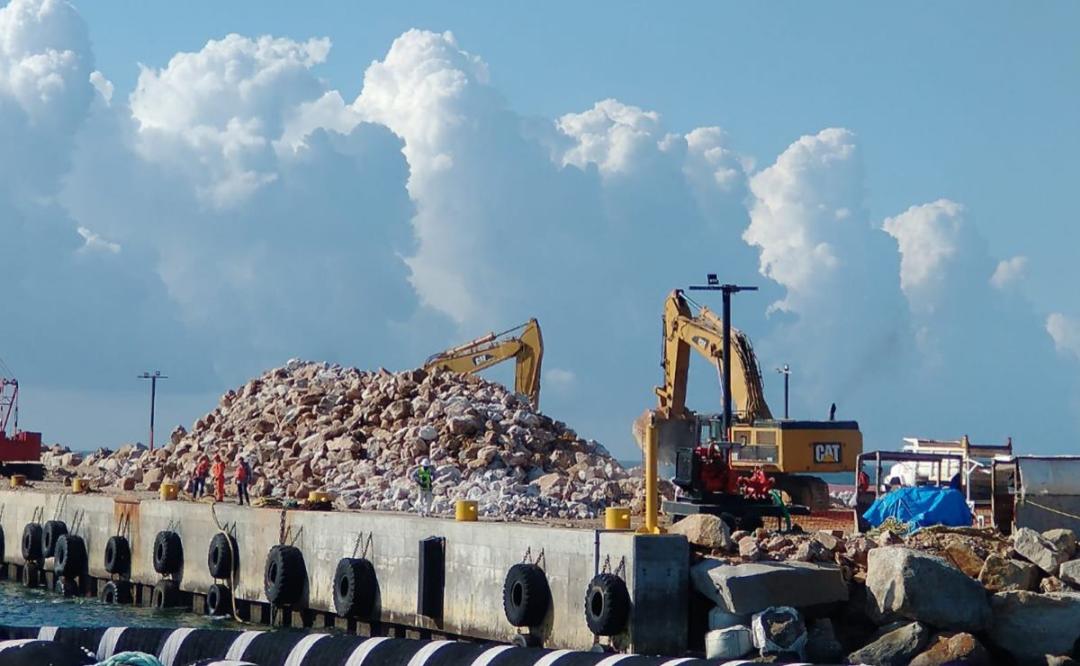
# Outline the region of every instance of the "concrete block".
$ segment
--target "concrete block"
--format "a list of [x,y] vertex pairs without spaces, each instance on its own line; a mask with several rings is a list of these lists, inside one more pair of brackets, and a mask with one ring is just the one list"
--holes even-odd
[[727,613],[752,614],[773,606],[802,607],[847,600],[848,588],[839,567],[801,562],[761,562],[733,565],[728,565],[716,560],[707,559],[691,568],[691,578],[696,589]]

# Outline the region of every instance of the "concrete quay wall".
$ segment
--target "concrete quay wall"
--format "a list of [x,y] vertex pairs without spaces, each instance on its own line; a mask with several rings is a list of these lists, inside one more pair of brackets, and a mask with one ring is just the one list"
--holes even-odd
[[[615,573],[625,580],[633,604],[626,632],[609,641],[619,650],[647,654],[681,655],[686,649],[689,578],[688,544],[683,536],[641,536],[629,532],[562,528],[513,523],[471,522],[393,513],[299,511],[199,503],[5,490],[0,492],[0,525],[4,533],[4,561],[22,566],[21,539],[26,523],[61,520],[87,543],[89,577],[110,579],[104,568],[105,543],[114,534],[128,538],[132,553],[130,581],[151,587],[163,578],[152,568],[152,546],[159,530],[178,532],[183,543],[183,566],[175,577],[182,591],[203,595],[213,582],[207,565],[208,546],[220,527],[237,538],[240,564],[235,597],[246,602],[266,603],[263,581],[266,556],[272,547],[284,542],[302,551],[308,578],[300,608],[333,613],[333,574],[341,557],[365,557],[373,563],[378,582],[374,615],[377,621],[464,637],[510,642],[519,632],[506,620],[502,605],[504,579],[510,567],[527,559],[543,567],[551,592],[551,609],[541,627],[535,628],[545,647],[587,649],[596,641],[584,619],[586,585],[599,569]],[[419,542],[427,537],[445,538],[445,578],[441,619],[418,615]]]

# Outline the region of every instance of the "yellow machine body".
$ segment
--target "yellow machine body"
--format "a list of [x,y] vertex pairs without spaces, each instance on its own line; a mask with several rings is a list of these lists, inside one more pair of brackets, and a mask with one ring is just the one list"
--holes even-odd
[[509,359],[515,359],[515,391],[528,397],[534,408],[539,409],[539,401],[543,343],[540,325],[536,319],[531,319],[524,324],[499,334],[491,333],[459,346],[451,348],[430,357],[425,364],[425,369],[430,371],[437,368],[455,372],[469,374],[479,372]]

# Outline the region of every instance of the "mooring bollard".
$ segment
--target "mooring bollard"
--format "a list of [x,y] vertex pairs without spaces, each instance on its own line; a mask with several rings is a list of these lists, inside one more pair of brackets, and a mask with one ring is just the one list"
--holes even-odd
[[462,522],[470,522],[477,521],[478,517],[478,505],[477,501],[471,500],[457,500],[455,503],[455,520]]

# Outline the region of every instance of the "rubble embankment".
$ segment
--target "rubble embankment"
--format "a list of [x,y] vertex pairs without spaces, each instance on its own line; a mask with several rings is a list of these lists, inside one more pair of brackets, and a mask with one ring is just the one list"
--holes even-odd
[[910,534],[892,522],[866,536],[829,532],[782,534],[763,530],[731,533],[723,522],[710,516],[693,516],[675,525],[672,530],[686,535],[693,545],[698,560],[691,570],[706,642],[727,650],[713,656],[742,657],[741,648],[777,658],[806,659],[815,663],[916,664],[923,666],[959,663],[982,664],[1065,664],[1080,651],[1080,553],[1073,531],[1061,529],[1040,533],[1021,527],[1009,538],[992,529],[932,527]]
[[439,515],[452,512],[454,499],[476,499],[481,516],[506,518],[579,519],[596,517],[609,505],[629,505],[641,511],[643,479],[623,468],[600,443],[581,438],[567,425],[533,409],[526,398],[479,377],[439,371],[369,372],[322,363],[292,361],[224,394],[216,408],[198,420],[189,431],[178,427],[168,444],[152,452],[133,444],[111,451],[104,448],[84,457],[59,448],[47,452],[44,461],[54,476],[86,478],[92,487],[155,491],[164,479],[186,484],[200,455],[221,454],[231,467],[239,455],[251,461],[254,474],[251,496],[285,500],[306,498],[312,490],[332,493],[337,509],[408,511],[415,507],[418,490],[409,474],[424,457],[435,466],[432,510]]

